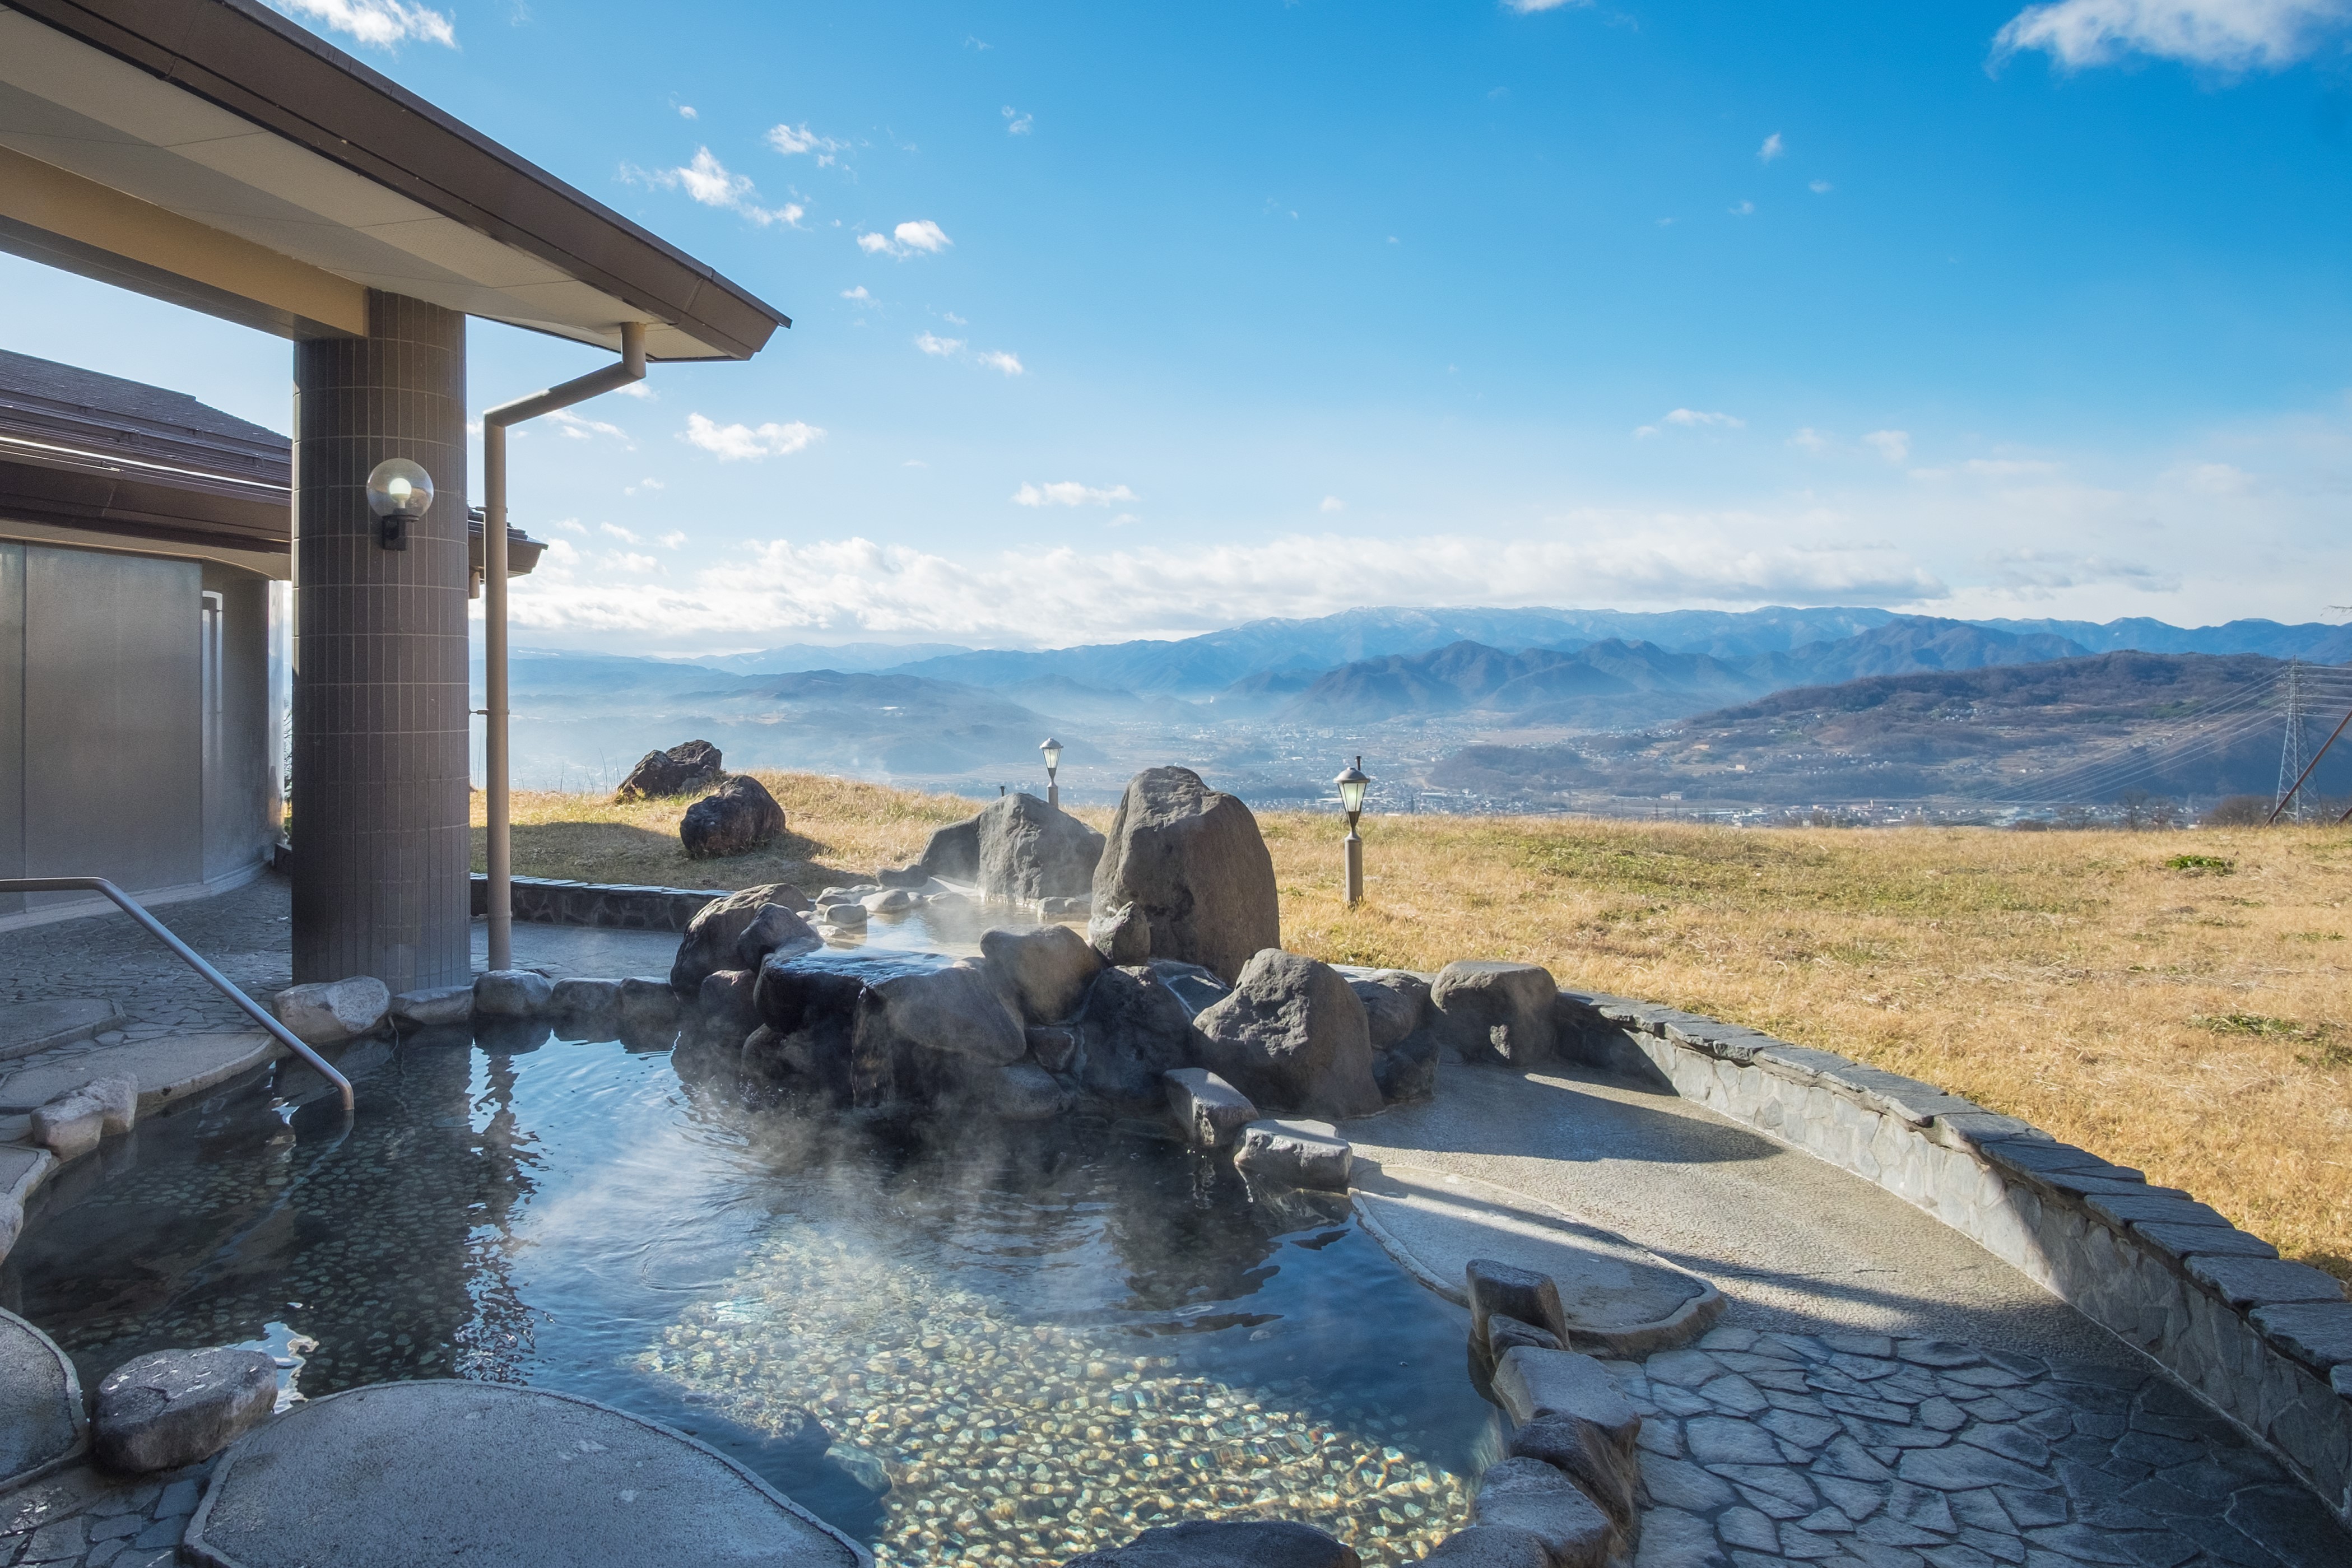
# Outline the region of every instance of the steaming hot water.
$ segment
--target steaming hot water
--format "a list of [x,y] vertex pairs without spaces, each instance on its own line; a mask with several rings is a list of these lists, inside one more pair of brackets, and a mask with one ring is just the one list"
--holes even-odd
[[678,1082],[665,1053],[528,1036],[496,1042],[412,1040],[388,1051],[361,1078],[359,1115],[347,1134],[331,1104],[294,1110],[253,1089],[146,1125],[111,1152],[71,1168],[0,1271],[7,1302],[74,1354],[86,1387],[129,1356],[172,1345],[248,1343],[299,1352],[289,1380],[311,1396],[387,1378],[450,1376],[530,1383],[604,1401],[699,1436],[873,1547],[884,1563],[1048,1563],[1180,1517],[1296,1517],[1333,1531],[1372,1562],[1408,1562],[1462,1522],[1491,1416],[1467,1381],[1464,1315],[1409,1280],[1330,1198],[1254,1204],[1229,1170],[1143,1128],[1076,1121],[1030,1133],[952,1128],[927,1142],[824,1115],[752,1111]]

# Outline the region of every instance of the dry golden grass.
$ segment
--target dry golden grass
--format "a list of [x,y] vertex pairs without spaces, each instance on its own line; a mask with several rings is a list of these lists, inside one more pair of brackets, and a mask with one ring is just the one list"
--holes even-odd
[[[513,870],[517,874],[615,883],[736,888],[784,881],[812,892],[845,881],[865,879],[878,866],[904,864],[918,856],[935,827],[971,816],[975,803],[959,797],[923,794],[809,774],[755,770],[751,773],[787,812],[788,834],[759,852],[720,860],[689,861],[678,842],[678,821],[698,795],[617,805],[605,796],[532,791],[512,793]],[[484,869],[484,798],[477,793],[471,801],[473,868]]]
[[[1718,1017],[1941,1085],[2194,1194],[2285,1251],[2352,1280],[2352,831],[2315,829],[2019,833],[1973,830],[1744,830],[1571,818],[1375,818],[1365,823],[1369,896],[1354,912],[1339,903],[1339,826],[1330,816],[1271,812],[1261,818],[1280,883],[1286,946],[1336,961],[1433,969],[1455,957],[1505,957],[1544,964],[1567,986],[1639,997]],[[723,862],[686,862],[676,843],[683,801],[621,808],[577,796],[517,796],[516,871],[530,874],[729,887],[782,879],[810,887],[912,859],[933,827],[971,813],[972,802],[790,774],[759,774],[792,816],[793,837],[775,852]]]

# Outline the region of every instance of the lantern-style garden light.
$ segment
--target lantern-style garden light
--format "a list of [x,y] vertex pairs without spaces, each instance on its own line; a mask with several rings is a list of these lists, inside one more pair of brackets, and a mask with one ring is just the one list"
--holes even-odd
[[1050,737],[1040,745],[1048,771],[1049,784],[1047,804],[1058,809],[1058,787],[1055,778],[1064,748],[1058,739]]
[[1352,906],[1360,901],[1363,888],[1362,841],[1357,830],[1367,788],[1372,779],[1361,770],[1360,754],[1352,765],[1339,775],[1334,781],[1348,821],[1348,833],[1344,842],[1345,859],[1345,902]]
[[418,464],[404,458],[391,458],[376,465],[366,481],[366,499],[372,514],[378,519],[380,547],[392,550],[407,549],[407,523],[426,514],[434,499],[435,487],[429,474]]

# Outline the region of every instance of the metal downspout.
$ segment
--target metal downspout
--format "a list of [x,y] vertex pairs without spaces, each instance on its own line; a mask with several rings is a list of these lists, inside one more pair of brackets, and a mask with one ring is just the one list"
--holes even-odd
[[489,970],[512,967],[508,653],[507,428],[645,378],[645,324],[626,321],[620,326],[622,360],[616,364],[484,412],[485,522],[483,541],[486,687],[487,910]]

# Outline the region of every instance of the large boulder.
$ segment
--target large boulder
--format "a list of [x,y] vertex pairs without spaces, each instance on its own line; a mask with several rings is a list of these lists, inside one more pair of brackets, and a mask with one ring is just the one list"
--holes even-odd
[[644,757],[615,792],[614,801],[624,803],[648,799],[673,796],[713,784],[724,777],[720,750],[709,741],[690,740],[664,751],[650,752]]
[[1055,1024],[1075,1016],[1096,976],[1106,967],[1102,956],[1067,926],[1048,925],[1024,932],[992,930],[982,933],[981,946],[985,962],[1016,998],[1024,1020],[1033,1024]]
[[1213,790],[1191,769],[1171,766],[1147,769],[1131,779],[1115,816],[1095,877],[1089,937],[1113,964],[1134,965],[1162,957],[1199,964],[1231,984],[1256,952],[1279,946],[1278,894],[1271,860],[1252,812],[1238,798]]
[[1559,989],[1550,972],[1537,966],[1495,960],[1464,960],[1448,964],[1439,974],[1429,993],[1440,1037],[1470,1062],[1503,1062],[1520,1069],[1550,1061],[1557,1053],[1557,1028],[1553,1015]]
[[1085,1091],[1118,1103],[1139,1104],[1163,1097],[1162,1075],[1169,1070],[1199,1064],[1201,1042],[1189,1009],[1146,967],[1105,968],[1093,981],[1077,1017],[1078,1053],[1072,1073]]
[[752,997],[764,1028],[745,1043],[743,1063],[746,1070],[772,1082],[802,1081],[823,1092],[837,1106],[852,1101],[855,1023],[864,983],[856,977],[835,971],[796,967],[782,954],[772,956],[761,965]]
[[680,821],[679,834],[688,858],[717,858],[741,853],[761,846],[783,834],[787,826],[785,813],[765,789],[751,777],[737,775],[689,807]]
[[138,1357],[110,1373],[98,1390],[92,1436],[97,1457],[110,1469],[140,1474],[170,1470],[205,1460],[273,1412],[278,1393],[276,1360],[264,1352],[217,1347],[194,1350],[166,1350]]
[[977,834],[979,880],[985,897],[1027,903],[1087,895],[1090,891],[1106,842],[1104,836],[1085,823],[1031,794],[1013,792],[992,801],[979,814]]
[[1566,1473],[1536,1458],[1514,1457],[1488,1468],[1471,1508],[1475,1525],[1526,1531],[1541,1539],[1555,1568],[1601,1568],[1617,1532],[1612,1520]]
[[898,975],[866,987],[859,998],[853,1030],[853,1093],[859,1103],[878,1104],[904,1097],[929,1103],[961,1095],[993,1077],[986,1070],[1010,1065],[1026,1056],[1027,1040],[1013,1008],[980,963],[961,962],[933,970]]
[[1241,971],[1232,994],[1203,1010],[1194,1021],[1202,1038],[1202,1062],[1263,1105],[1338,1120],[1373,1113],[1381,1108],[1364,1007],[1343,977],[1328,965],[1268,947],[1256,954]]
[[1428,1009],[1430,984],[1409,971],[1390,969],[1349,976],[1348,984],[1365,1006],[1371,1048],[1377,1052],[1393,1048],[1422,1026]]
[[822,946],[822,938],[797,916],[810,906],[805,895],[787,883],[751,887],[708,903],[693,916],[682,936],[672,971],[672,983],[682,997],[694,996],[708,975],[730,967],[757,968],[769,954],[781,949],[807,952]]
[[489,971],[475,977],[472,1006],[474,1013],[485,1018],[522,1019],[536,1017],[551,1010],[555,983],[551,977],[533,970],[517,968]]
[[883,873],[881,879],[887,883],[895,882],[916,886],[931,878],[974,883],[980,877],[979,816],[934,830],[919,862],[902,873]]
[[388,1018],[392,998],[387,986],[372,977],[354,977],[340,980],[297,985],[278,993],[272,1003],[278,1020],[308,1045],[333,1044],[374,1032]]

